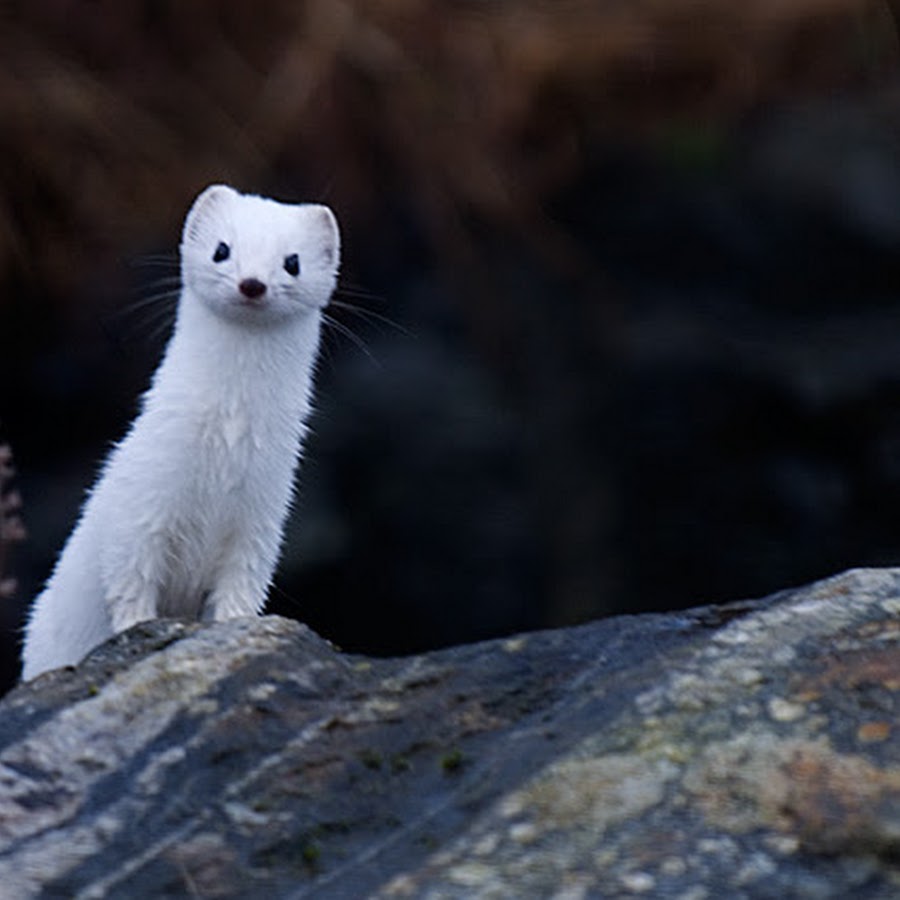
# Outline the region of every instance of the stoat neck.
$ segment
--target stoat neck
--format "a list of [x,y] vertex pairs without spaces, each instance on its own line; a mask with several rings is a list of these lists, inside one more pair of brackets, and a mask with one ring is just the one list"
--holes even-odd
[[258,327],[226,319],[216,314],[185,288],[179,306],[174,332],[147,399],[176,392],[180,402],[207,406],[220,403],[231,407],[240,406],[260,414],[270,412],[299,420],[308,411],[313,371],[319,340],[321,313],[317,310],[305,311],[281,322]]

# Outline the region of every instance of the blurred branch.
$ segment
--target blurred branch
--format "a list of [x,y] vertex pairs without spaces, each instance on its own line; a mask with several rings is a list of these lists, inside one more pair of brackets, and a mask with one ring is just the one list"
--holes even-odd
[[7,444],[0,444],[0,600],[5,600],[12,596],[16,588],[16,581],[9,576],[7,568],[12,544],[25,539],[25,529],[19,514],[21,507],[21,499],[18,493],[9,487],[14,474],[11,449]]

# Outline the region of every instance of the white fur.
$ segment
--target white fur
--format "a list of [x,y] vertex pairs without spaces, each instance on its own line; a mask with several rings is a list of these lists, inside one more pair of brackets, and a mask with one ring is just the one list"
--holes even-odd
[[[50,578],[32,607],[23,650],[23,680],[49,669],[76,663],[97,644],[141,621],[162,615],[220,620],[260,613],[275,568],[310,401],[322,310],[336,285],[340,235],[332,212],[325,206],[283,204],[214,184],[198,196],[185,221],[181,247],[182,289],[174,332],[138,416],[124,439],[113,449]],[[237,285],[251,277],[266,284],[266,294],[255,300],[243,297]],[[284,257],[297,253],[301,268],[297,277],[284,270]],[[230,256],[222,262],[212,261],[219,242],[229,244]]]

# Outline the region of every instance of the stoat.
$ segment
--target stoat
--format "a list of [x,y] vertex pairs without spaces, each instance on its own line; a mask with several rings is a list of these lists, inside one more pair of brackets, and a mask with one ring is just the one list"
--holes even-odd
[[137,416],[123,440],[113,448],[42,593],[35,599],[25,630],[22,677],[27,680],[49,669],[79,662],[95,645],[141,621],[164,615],[216,621],[260,613],[276,566],[308,414],[323,310],[335,289],[339,262],[339,229],[330,208],[311,204],[285,204],[215,184],[198,195],[185,220],[181,244],[181,290],[174,331]]

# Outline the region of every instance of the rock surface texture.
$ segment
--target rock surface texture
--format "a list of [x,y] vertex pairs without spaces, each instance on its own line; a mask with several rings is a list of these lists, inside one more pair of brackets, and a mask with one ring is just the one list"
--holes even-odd
[[76,670],[60,670],[14,690],[0,705],[0,884],[8,897],[484,897],[847,898],[900,897],[900,570],[859,570],[763,600],[675,614],[621,618],[392,661],[345,656],[298,623],[273,617],[202,626],[163,621],[141,626],[105,645]]

